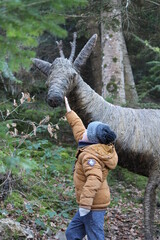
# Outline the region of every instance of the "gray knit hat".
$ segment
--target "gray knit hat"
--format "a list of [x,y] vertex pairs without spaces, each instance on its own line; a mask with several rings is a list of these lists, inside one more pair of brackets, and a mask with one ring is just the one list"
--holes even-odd
[[87,136],[89,141],[95,143],[99,143],[106,144],[113,143],[116,139],[117,136],[116,136],[115,132],[110,129],[109,125],[96,121],[94,121],[89,124],[87,128]]

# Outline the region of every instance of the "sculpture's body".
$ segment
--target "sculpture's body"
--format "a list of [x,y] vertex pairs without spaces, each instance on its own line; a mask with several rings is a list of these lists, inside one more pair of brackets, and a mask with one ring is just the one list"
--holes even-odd
[[89,56],[96,41],[96,35],[94,35],[85,46],[74,62],[72,64],[75,48],[75,37],[72,46],[72,52],[69,60],[64,58],[61,46],[59,43],[61,58],[57,58],[52,64],[37,59],[33,59],[36,66],[44,73],[48,76],[47,84],[49,89],[47,101],[53,108],[64,102],[64,96],[68,97],[70,105],[78,114],[86,124],[91,121],[96,120],[108,123],[117,134],[118,136],[116,147],[119,158],[119,165],[123,166],[136,173],[149,177],[149,178],[145,193],[144,208],[145,230],[145,239],[153,239],[153,224],[156,201],[156,189],[160,184],[160,111],[156,110],[134,109],[115,106],[107,102],[86,84],[78,73],[81,67]]

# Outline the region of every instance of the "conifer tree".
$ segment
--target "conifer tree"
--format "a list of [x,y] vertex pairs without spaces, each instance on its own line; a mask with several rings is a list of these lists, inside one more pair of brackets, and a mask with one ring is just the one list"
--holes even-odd
[[18,71],[21,66],[27,68],[30,64],[30,58],[34,57],[35,53],[34,49],[38,44],[38,37],[43,34],[44,31],[50,32],[52,34],[59,37],[64,37],[68,34],[62,27],[65,23],[65,13],[70,9],[84,4],[88,1],[84,0],[75,1],[77,0],[34,0],[9,0],[5,1],[0,1],[0,71],[4,71],[4,65],[6,65],[6,61],[10,69],[14,72]]

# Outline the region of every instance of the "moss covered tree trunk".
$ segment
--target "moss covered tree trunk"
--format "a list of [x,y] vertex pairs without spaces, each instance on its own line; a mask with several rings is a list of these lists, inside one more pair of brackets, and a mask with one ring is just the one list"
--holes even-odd
[[124,37],[122,35],[123,47],[123,56],[124,72],[124,78],[125,88],[126,100],[127,102],[130,106],[137,103],[138,99],[138,97],[135,85],[133,74],[130,62],[126,45]]
[[[121,7],[121,2],[117,0],[112,0],[112,11],[108,13],[108,11],[103,11],[102,9],[101,16],[102,19],[101,24],[101,33],[102,59],[102,95],[105,99],[112,98],[115,104],[121,105],[122,104],[126,104],[126,102],[135,101],[137,100],[137,95],[135,87],[134,80],[130,63],[128,56],[127,50],[122,30]],[[111,23],[107,22],[111,20]]]

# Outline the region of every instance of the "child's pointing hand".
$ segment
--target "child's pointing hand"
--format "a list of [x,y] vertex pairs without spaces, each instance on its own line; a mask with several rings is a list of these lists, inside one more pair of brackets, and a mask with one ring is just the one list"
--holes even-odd
[[71,109],[69,105],[67,97],[65,95],[64,99],[65,101],[65,106],[68,113],[69,111],[70,113]]

